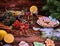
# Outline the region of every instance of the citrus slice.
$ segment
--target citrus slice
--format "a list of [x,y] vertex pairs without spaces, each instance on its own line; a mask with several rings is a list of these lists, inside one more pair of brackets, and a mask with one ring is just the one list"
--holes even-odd
[[4,41],[7,43],[13,43],[14,41],[14,36],[12,34],[8,34],[4,37]]
[[3,36],[7,35],[7,32],[4,30],[0,30],[0,41],[5,37]]
[[37,6],[31,6],[30,9],[31,14],[32,13],[36,13],[38,10]]

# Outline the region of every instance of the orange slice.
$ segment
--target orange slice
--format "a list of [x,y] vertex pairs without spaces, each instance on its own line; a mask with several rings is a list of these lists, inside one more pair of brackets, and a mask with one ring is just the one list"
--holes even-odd
[[32,13],[36,13],[38,10],[37,6],[31,6],[30,9],[31,14]]
[[7,32],[4,30],[0,30],[0,41],[5,37],[3,36],[7,35]]
[[8,34],[4,37],[4,41],[7,43],[13,43],[14,41],[14,36],[12,34]]

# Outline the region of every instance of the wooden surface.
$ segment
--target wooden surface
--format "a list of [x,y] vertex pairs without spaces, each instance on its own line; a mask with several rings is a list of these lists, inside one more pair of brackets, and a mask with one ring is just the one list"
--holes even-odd
[[[33,42],[36,42],[37,41],[37,42],[41,42],[44,43],[46,41],[43,38],[40,37],[40,34],[38,33],[38,31],[32,31],[29,36],[20,36],[20,37],[17,37],[15,36],[15,40],[14,43],[11,44],[13,46],[18,46],[18,45],[20,41],[25,41],[28,42],[30,46],[35,46],[33,45]],[[0,30],[1,28],[6,30],[10,30],[11,31],[11,29],[8,26],[5,26],[2,24],[0,23]],[[60,41],[55,41],[55,44],[56,46],[60,46]],[[8,27],[6,28],[6,27]],[[8,29],[7,29],[8,28]],[[15,35],[15,34],[14,34]]]

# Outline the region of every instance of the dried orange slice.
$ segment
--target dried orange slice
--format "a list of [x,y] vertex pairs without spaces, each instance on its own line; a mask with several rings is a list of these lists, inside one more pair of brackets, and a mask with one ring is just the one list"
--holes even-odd
[[7,35],[7,32],[4,30],[0,30],[0,41],[5,37],[3,36]]
[[30,9],[31,14],[32,13],[36,13],[38,10],[37,6],[31,6]]
[[7,43],[13,43],[14,41],[14,36],[12,34],[8,34],[4,37],[4,41]]

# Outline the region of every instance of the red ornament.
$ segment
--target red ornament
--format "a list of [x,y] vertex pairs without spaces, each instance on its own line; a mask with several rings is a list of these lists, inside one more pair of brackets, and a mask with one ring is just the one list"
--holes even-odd
[[20,32],[21,31],[25,30],[23,28],[19,28]]
[[20,26],[23,26],[24,25],[21,21],[20,24]]
[[13,27],[20,30],[20,31],[27,30],[28,30],[29,27],[28,24],[23,24],[25,23],[20,22],[17,20],[16,20],[13,25]]
[[19,29],[20,28],[20,24],[18,20],[16,20],[13,25],[13,27]]
[[30,27],[26,24],[23,26],[25,26],[24,29],[26,30]]

